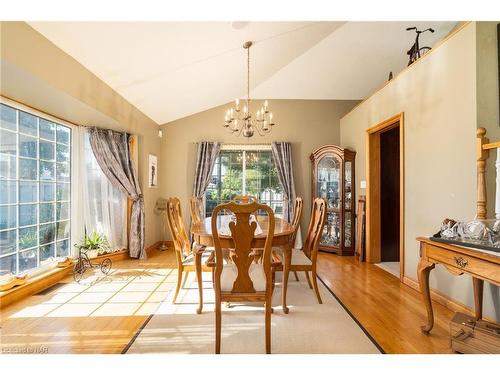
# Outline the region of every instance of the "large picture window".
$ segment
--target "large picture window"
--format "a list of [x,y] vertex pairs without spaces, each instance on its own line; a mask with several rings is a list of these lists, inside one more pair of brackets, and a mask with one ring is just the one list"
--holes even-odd
[[13,274],[23,274],[57,258],[70,255],[70,226],[71,178],[71,146],[72,128],[0,103],[0,275]]
[[225,147],[223,146],[216,161],[212,174],[212,177],[206,193],[206,215],[211,216],[212,211],[218,204],[230,201],[235,195],[252,195],[257,197],[261,203],[264,203],[270,206],[278,216],[282,215],[283,209],[283,196],[272,154],[271,147],[263,146],[253,149],[247,147],[239,149],[234,147]]

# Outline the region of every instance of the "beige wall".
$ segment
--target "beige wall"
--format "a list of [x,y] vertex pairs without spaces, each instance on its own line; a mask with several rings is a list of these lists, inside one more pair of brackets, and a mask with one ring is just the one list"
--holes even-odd
[[[500,140],[499,99],[498,63],[497,42],[497,27],[498,21],[494,22],[476,22],[476,72],[477,80],[476,84],[477,90],[477,121],[478,127],[484,127],[487,131],[487,136],[492,141],[496,141]],[[495,180],[496,173],[495,168],[496,151],[491,151],[487,168],[487,180],[488,212],[493,215],[495,208],[495,189],[496,185]]]
[[146,247],[160,240],[160,224],[152,211],[160,190],[147,188],[147,155],[151,153],[160,156],[160,141],[157,135],[158,125],[133,106],[88,70],[24,22],[0,22],[1,46],[1,79],[0,94],[16,101],[52,115],[77,124],[100,126],[129,132],[138,135],[139,176],[145,199],[146,213]]
[[[256,135],[249,140],[227,133],[223,127],[224,114],[229,105],[224,105],[166,124],[162,125],[163,133],[161,152],[161,159],[164,165],[159,166],[161,182],[161,195],[165,197],[178,196],[183,204],[183,212],[188,213],[188,201],[192,194],[192,190],[196,156],[196,142],[206,140],[217,141],[225,143],[270,143],[274,141],[287,141],[292,143],[292,148],[296,193],[304,198],[305,204],[302,222],[302,232],[306,230],[309,216],[311,197],[311,163],[309,157],[312,151],[318,147],[327,144],[339,144],[339,119],[358,102],[354,101],[302,100],[273,100],[268,102],[275,116],[276,126],[271,133],[263,137]],[[260,108],[261,103],[256,101],[255,107]],[[186,213],[184,219],[188,224],[188,217]]]
[[[357,181],[366,180],[365,163],[365,143],[366,129],[400,112],[404,112],[405,152],[405,224],[404,235],[405,257],[405,275],[415,280],[419,251],[417,236],[429,236],[437,231],[442,220],[447,217],[463,220],[472,220],[475,214],[476,180],[475,149],[475,135],[478,117],[476,110],[476,23],[470,23],[427,56],[412,66],[341,119],[341,146],[354,148],[358,153],[356,175]],[[472,279],[467,276],[457,277],[450,274],[440,266],[431,273],[431,286],[453,299],[473,307]],[[485,314],[500,318],[498,288],[485,286]]]

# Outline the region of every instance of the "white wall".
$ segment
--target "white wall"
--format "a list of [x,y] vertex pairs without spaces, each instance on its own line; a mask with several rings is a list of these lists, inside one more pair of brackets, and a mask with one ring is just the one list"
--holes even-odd
[[[448,217],[460,220],[472,220],[475,214],[476,183],[475,136],[477,126],[476,95],[476,23],[470,23],[429,54],[396,77],[390,83],[367,99],[341,119],[341,145],[357,151],[356,181],[366,180],[365,164],[366,156],[365,149],[366,129],[371,127],[400,112],[404,112],[405,174],[405,227],[404,231],[405,263],[404,271],[406,276],[416,280],[416,272],[419,255],[417,236],[430,236],[438,230],[442,220]],[[431,274],[431,287],[469,307],[473,306],[472,280],[469,276],[454,277],[439,265]],[[485,289],[485,314],[500,321],[500,309],[493,306],[499,304],[498,288],[487,285]]]

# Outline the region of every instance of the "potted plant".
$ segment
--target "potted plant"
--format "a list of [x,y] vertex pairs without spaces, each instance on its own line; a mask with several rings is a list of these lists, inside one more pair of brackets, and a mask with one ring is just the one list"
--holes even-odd
[[88,235],[85,235],[82,239],[79,244],[75,244],[75,247],[81,251],[86,253],[91,250],[91,255],[95,256],[109,253],[111,252],[109,244],[107,237],[103,234],[94,230]]

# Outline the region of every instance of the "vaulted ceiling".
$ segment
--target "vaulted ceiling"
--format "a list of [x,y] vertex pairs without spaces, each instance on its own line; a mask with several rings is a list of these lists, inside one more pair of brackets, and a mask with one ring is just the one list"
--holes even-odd
[[238,97],[244,97],[246,92],[246,54],[242,47],[244,41],[251,40],[255,43],[251,50],[251,94],[252,98],[282,99],[363,99],[386,81],[390,71],[397,73],[405,67],[407,62],[406,52],[414,41],[415,34],[405,31],[407,26],[433,27],[437,32],[422,34],[421,45],[432,46],[444,37],[456,26],[456,22],[410,22],[29,22],[31,26],[83,65],[140,110],[160,125],[231,101]]

